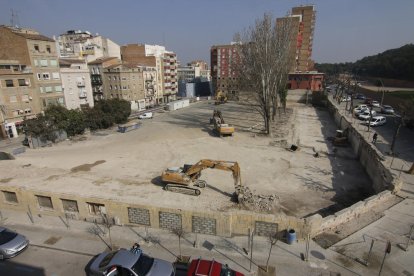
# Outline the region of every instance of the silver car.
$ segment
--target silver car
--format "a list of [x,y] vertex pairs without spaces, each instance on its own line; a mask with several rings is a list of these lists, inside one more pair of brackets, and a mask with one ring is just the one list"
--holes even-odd
[[2,227],[0,227],[0,259],[12,258],[20,253],[28,247],[29,243],[25,236],[21,235],[6,228]]
[[173,266],[171,263],[161,259],[153,258],[139,251],[138,253],[133,253],[126,249],[120,249],[116,251],[102,253],[94,257],[88,264],[85,269],[86,274],[89,276],[103,276],[101,275],[110,276],[122,275],[135,276],[171,276],[175,274]]

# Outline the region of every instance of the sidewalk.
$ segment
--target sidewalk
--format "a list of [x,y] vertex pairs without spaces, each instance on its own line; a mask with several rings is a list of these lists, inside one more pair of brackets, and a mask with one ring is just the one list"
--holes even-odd
[[[110,242],[108,234],[95,235],[91,233],[96,225],[84,221],[62,220],[58,217],[45,216],[45,215],[33,217],[33,224],[25,212],[3,210],[2,215],[2,224],[23,234],[30,240],[32,246],[45,247],[83,255],[93,256],[107,250]],[[305,253],[305,242],[289,245],[279,240],[272,250],[269,264],[276,267],[277,275],[368,275],[363,266],[331,250],[324,250],[311,240],[310,247],[309,262],[301,261],[301,254]],[[266,265],[270,245],[264,237],[254,237],[253,262],[250,270],[250,255],[245,254],[244,249],[248,248],[247,236],[227,238],[189,233],[183,237],[181,244],[182,255],[189,255],[193,258],[201,257],[220,261],[227,264],[232,268],[248,275],[257,275],[257,265]],[[173,262],[179,253],[177,236],[164,230],[139,227],[115,226],[110,229],[113,245],[117,247],[130,248],[134,242],[138,242],[147,254]],[[103,226],[99,225],[101,230],[108,232]],[[196,240],[199,247],[193,247]],[[145,237],[151,241],[145,243]]]

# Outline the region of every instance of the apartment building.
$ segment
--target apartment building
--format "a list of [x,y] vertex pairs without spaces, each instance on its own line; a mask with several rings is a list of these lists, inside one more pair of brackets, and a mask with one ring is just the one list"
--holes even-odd
[[210,51],[211,69],[211,77],[213,90],[213,94],[220,90],[224,91],[227,94],[229,98],[237,98],[238,90],[237,80],[237,76],[235,70],[233,69],[235,64],[234,63],[238,61],[238,56],[237,49],[235,44],[228,45],[220,45],[212,46]]
[[292,36],[290,51],[291,67],[290,72],[295,73],[305,72],[313,70],[314,64],[311,58],[312,54],[313,37],[316,17],[316,11],[314,5],[306,6],[293,7],[290,17],[277,18],[277,23],[278,27],[284,30],[284,26],[289,26]]
[[0,65],[2,69],[1,97],[2,117],[0,117],[3,122],[12,123],[13,128],[21,123],[25,117],[34,115],[45,109],[49,104],[60,104],[64,105],[64,100],[57,55],[54,40],[40,34],[36,31],[30,29],[5,26],[0,26]]
[[84,58],[88,63],[99,58],[113,57],[120,58],[120,46],[111,40],[102,36],[98,34],[94,35],[87,31],[75,30],[70,30],[65,33],[58,36],[56,40],[56,46],[59,53],[59,57],[64,58]]
[[121,60],[115,57],[110,57],[106,58],[99,58],[95,60],[88,63],[88,66],[90,74],[92,89],[93,97],[95,102],[96,102],[105,98],[104,95],[103,73],[103,69],[109,66],[111,66],[117,64],[121,64]]
[[93,107],[94,105],[93,94],[92,90],[91,79],[89,71],[88,66],[85,60],[81,59],[59,59],[60,70],[62,82],[63,92],[67,109],[80,109],[86,107]]
[[121,58],[123,62],[143,66],[148,66],[155,67],[157,72],[157,93],[156,104],[166,103],[175,99],[178,92],[177,65],[177,58],[175,53],[168,51],[166,51],[164,46],[141,44],[129,44],[121,47]]
[[[144,67],[128,64],[118,64],[109,66],[103,69],[103,73],[104,97],[107,99],[117,98],[126,100],[131,102],[131,110],[143,110],[147,107],[146,102],[146,87],[144,77],[151,80],[151,76],[147,74],[144,75],[145,68]],[[148,102],[152,101],[148,97]],[[152,71],[156,72],[155,67]],[[156,77],[155,73],[153,76]]]

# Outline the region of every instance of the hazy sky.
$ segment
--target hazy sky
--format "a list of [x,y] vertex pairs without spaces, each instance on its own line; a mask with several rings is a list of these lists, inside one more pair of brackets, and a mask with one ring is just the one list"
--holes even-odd
[[278,17],[282,17],[294,6],[305,4],[315,4],[317,13],[313,47],[313,59],[317,62],[337,62],[354,61],[368,55],[372,55],[391,48],[396,48],[408,43],[414,43],[414,0],[317,0],[313,1],[281,0],[110,0],[0,0],[0,24],[9,25],[11,18],[11,9],[17,11],[20,26],[33,28],[50,37],[60,34],[72,29],[88,30],[92,33],[98,33],[121,45],[129,43],[140,43],[164,45],[170,50],[175,52],[182,64],[195,59],[203,59],[209,62],[209,50],[212,45],[227,44],[232,40],[234,34],[253,24],[256,19],[262,17],[265,12],[269,12]]

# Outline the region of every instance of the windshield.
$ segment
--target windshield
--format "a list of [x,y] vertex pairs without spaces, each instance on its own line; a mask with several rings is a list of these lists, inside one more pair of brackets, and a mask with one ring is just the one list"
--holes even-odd
[[0,245],[4,244],[14,239],[17,235],[17,233],[6,230],[5,230],[1,232],[0,233]]
[[154,258],[152,258],[146,255],[142,254],[141,255],[138,260],[131,269],[139,276],[143,276],[147,274],[150,270],[154,262]]

